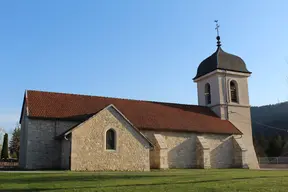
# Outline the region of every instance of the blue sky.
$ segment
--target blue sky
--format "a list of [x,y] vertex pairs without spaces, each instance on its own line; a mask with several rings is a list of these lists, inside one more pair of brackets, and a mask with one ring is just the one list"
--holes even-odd
[[252,105],[262,105],[284,101],[288,100],[288,20],[287,1],[228,1],[154,0],[139,1],[131,0],[112,1],[102,0],[88,0],[84,1],[64,0],[58,1],[54,0],[44,1],[29,0],[25,1],[0,1],[0,64],[1,68],[0,81],[0,125],[10,133],[19,118],[24,92],[28,89],[84,94],[181,103],[197,104],[197,93],[196,84],[192,81],[199,63],[216,50],[216,36],[214,20],[218,19],[220,23],[220,32],[223,50],[241,56],[247,64],[249,70],[253,72],[249,82],[250,101]]

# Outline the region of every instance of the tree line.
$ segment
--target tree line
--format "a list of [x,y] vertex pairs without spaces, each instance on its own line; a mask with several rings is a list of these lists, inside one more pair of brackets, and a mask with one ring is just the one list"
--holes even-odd
[[1,152],[1,159],[5,160],[9,159],[9,157],[17,159],[19,158],[20,142],[20,125],[17,125],[13,131],[12,137],[8,146],[8,134],[6,133],[5,132],[4,137]]
[[254,147],[258,157],[269,157],[288,156],[288,102],[283,102],[281,103],[273,104],[256,107],[251,107],[252,128],[253,132]]
[[260,134],[253,136],[253,140],[256,153],[258,157],[271,157],[288,156],[288,138],[287,134],[279,134],[279,133],[272,136],[265,136],[264,134]]

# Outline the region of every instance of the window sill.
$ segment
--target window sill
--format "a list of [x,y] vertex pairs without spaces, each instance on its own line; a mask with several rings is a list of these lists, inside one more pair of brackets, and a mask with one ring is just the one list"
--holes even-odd
[[112,149],[105,149],[106,152],[118,152],[116,150]]

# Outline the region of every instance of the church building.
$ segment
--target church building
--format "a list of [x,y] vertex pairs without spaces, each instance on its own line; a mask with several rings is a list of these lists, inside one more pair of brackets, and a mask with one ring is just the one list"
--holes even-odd
[[58,169],[84,171],[116,170],[121,171],[148,171],[152,169],[187,168],[241,168],[258,169],[259,167],[253,144],[252,136],[248,84],[248,77],[252,74],[247,69],[245,63],[240,57],[227,53],[222,50],[219,36],[217,36],[217,49],[213,54],[200,63],[194,81],[197,85],[198,97],[198,105],[181,104],[105,97],[29,90],[25,91],[20,121],[21,125],[20,152],[19,166],[24,169]]

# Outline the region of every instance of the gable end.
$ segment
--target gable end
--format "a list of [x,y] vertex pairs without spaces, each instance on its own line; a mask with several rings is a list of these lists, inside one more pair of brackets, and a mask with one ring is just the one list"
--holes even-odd
[[89,118],[85,121],[78,124],[74,126],[65,132],[57,136],[56,139],[61,139],[65,138],[66,139],[68,135],[72,133],[72,132],[83,124],[96,116],[100,113],[105,110],[109,110],[111,112],[110,110],[112,110],[116,112],[127,124],[133,128],[140,137],[149,143],[150,148],[153,148],[154,146],[151,141],[140,132],[118,109],[112,104],[109,105],[100,111]]

